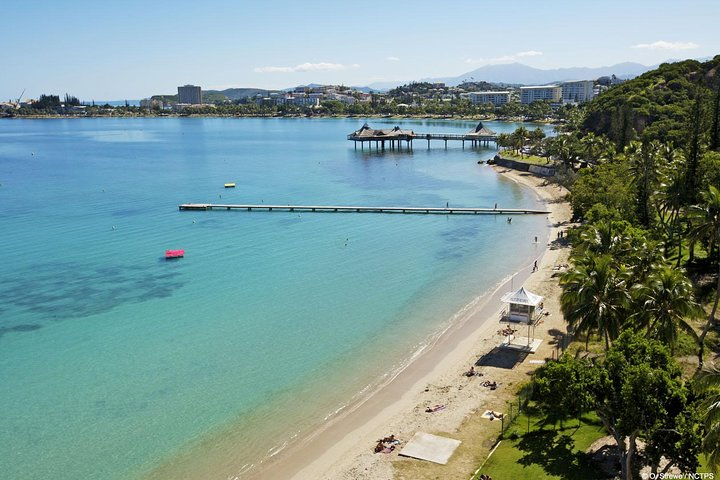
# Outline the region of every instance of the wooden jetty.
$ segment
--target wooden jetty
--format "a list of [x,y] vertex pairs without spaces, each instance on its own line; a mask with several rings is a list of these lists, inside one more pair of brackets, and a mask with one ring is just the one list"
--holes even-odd
[[466,140],[473,147],[488,146],[491,141],[497,146],[498,134],[487,128],[480,122],[474,129],[466,133],[418,133],[411,130],[402,129],[398,126],[391,129],[373,129],[366,123],[358,130],[348,135],[347,139],[355,142],[355,149],[359,141],[362,150],[366,141],[371,147],[374,141],[377,149],[385,149],[386,141],[392,150],[396,147],[401,148],[404,140],[408,149],[412,149],[413,140],[426,140],[429,150],[431,140],[443,140],[446,149],[448,141],[461,141],[464,149]]
[[263,211],[304,212],[361,213],[385,213],[408,214],[481,214],[510,215],[533,214],[549,214],[550,212],[544,210],[505,208],[442,207],[383,207],[361,206],[332,206],[306,205],[232,204],[182,204],[178,206],[180,211],[193,210],[197,211],[218,210]]

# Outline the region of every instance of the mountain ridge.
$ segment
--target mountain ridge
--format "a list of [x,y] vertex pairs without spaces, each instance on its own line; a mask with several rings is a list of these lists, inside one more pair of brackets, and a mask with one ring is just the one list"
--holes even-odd
[[[444,77],[424,78],[418,81],[437,83],[442,82],[449,86],[456,86],[466,81],[484,81],[492,83],[500,83],[508,85],[540,85],[571,80],[593,80],[603,76],[615,75],[622,79],[632,78],[658,67],[659,65],[648,66],[633,62],[624,62],[608,66],[594,67],[566,67],[554,69],[541,69],[515,62],[506,64],[487,65],[454,77]],[[396,81],[392,82],[376,82],[368,85],[371,89],[384,90],[408,83],[410,81]]]

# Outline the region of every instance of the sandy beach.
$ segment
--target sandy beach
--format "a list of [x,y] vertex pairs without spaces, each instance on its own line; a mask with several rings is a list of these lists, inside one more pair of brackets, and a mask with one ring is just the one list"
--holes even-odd
[[[566,330],[559,306],[560,291],[553,267],[566,263],[569,249],[557,240],[559,231],[567,229],[571,213],[569,205],[563,201],[567,191],[531,174],[492,166],[500,174],[534,189],[549,209],[547,247],[537,259],[538,271],[533,272],[533,264],[528,265],[486,297],[405,369],[366,400],[350,408],[307,438],[288,448],[254,472],[251,478],[276,479],[366,479],[469,478],[488,454],[500,429],[500,421],[493,422],[481,416],[487,410],[502,412],[513,399],[519,385],[528,381],[530,373],[539,366],[541,361],[556,354],[559,335]],[[550,313],[535,330],[534,336],[543,340],[538,351],[511,365],[497,361],[497,347],[503,340],[499,318],[503,306],[500,296],[521,286],[544,297],[545,311]],[[463,441],[446,466],[398,456],[405,444],[418,430]],[[377,440],[392,434],[402,443],[391,453],[372,453]],[[469,377],[462,375],[472,364],[482,376]],[[494,391],[482,385],[485,380],[498,382],[498,388]],[[436,405],[444,407],[431,414],[425,410]]]

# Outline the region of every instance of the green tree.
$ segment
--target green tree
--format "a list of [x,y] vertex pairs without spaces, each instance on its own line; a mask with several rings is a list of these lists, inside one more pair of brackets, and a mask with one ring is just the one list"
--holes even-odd
[[709,465],[716,474],[720,468],[720,370],[716,365],[712,365],[701,370],[696,378],[693,386],[696,391],[704,396],[700,404],[700,411],[704,421],[705,432],[702,442],[702,451],[706,454]]
[[[674,465],[684,472],[694,472],[698,465],[697,454],[700,444],[698,429],[699,417],[692,401],[690,392],[682,380],[680,368],[662,343],[631,332],[624,332],[613,344],[604,357],[596,361],[572,358],[566,354],[565,358],[542,367],[537,374],[538,384],[535,390],[536,399],[545,411],[558,415],[569,414],[576,415],[578,409],[595,412],[610,435],[615,439],[621,458],[621,478],[629,480],[633,479],[641,463],[646,462],[650,464],[654,472],[658,472],[661,457],[668,459],[669,463],[662,472],[666,472]],[[639,439],[645,442],[645,456],[637,457]]]
[[551,156],[560,161],[563,165],[572,166],[576,158],[576,153],[578,149],[577,138],[572,135],[562,134],[555,137],[548,138],[546,141],[546,150]]
[[658,185],[658,166],[662,159],[662,152],[665,146],[659,142],[653,141],[645,144],[638,142],[631,142],[625,149],[624,153],[626,158],[630,163],[631,181],[634,190],[636,201],[636,213],[638,221],[645,227],[649,227],[651,222],[655,218],[651,213],[651,197],[656,190]]
[[615,107],[611,117],[611,124],[610,129],[611,135],[615,140],[616,151],[620,152],[635,138],[636,133],[633,127],[633,113],[631,108],[624,102],[622,105]]
[[677,343],[679,331],[684,331],[698,342],[698,335],[687,320],[697,317],[701,311],[699,306],[694,300],[692,284],[682,271],[666,266],[660,266],[648,276],[645,282],[637,284],[632,287],[633,299],[637,313],[633,315],[638,322],[638,326],[644,329],[648,338],[653,338],[664,342],[673,351]]
[[596,405],[596,400],[594,393],[607,381],[603,376],[604,372],[597,368],[589,368],[587,363],[576,359],[566,353],[556,362],[550,362],[544,367],[538,370],[534,378],[533,397],[543,400],[539,405],[545,413],[548,420],[561,421],[565,418],[580,417],[583,412],[591,412]]
[[[720,248],[716,248],[720,243],[720,192],[715,186],[710,186],[707,191],[703,192],[701,196],[702,203],[691,210],[695,223],[691,235],[695,238],[702,238],[709,239],[710,243],[709,254],[712,258],[714,249],[720,253]],[[709,330],[714,323],[720,297],[720,254],[713,259],[717,262],[718,268],[715,297],[711,311],[701,333],[699,340],[700,347],[698,355],[699,363],[699,367],[703,367],[705,339]]]
[[664,162],[658,168],[658,187],[652,198],[655,213],[655,217],[658,221],[662,232],[666,238],[664,252],[667,257],[670,247],[677,245],[678,251],[678,267],[682,254],[683,230],[681,222],[682,218],[685,183],[684,178],[684,158],[674,150],[669,149]]
[[610,348],[611,342],[618,337],[630,302],[628,286],[629,272],[622,267],[616,267],[610,255],[590,255],[572,269],[561,276],[560,283],[562,287],[561,306],[564,317],[570,327],[578,333],[586,335],[586,347],[590,335],[594,332],[604,339],[606,351]]
[[696,85],[694,89],[694,101],[687,120],[686,133],[687,142],[685,147],[686,169],[685,177],[686,187],[685,191],[687,204],[691,204],[696,203],[699,193],[698,169],[704,143],[705,121],[705,111],[704,106],[705,100],[702,87]]
[[518,127],[510,136],[510,142],[514,152],[520,152],[522,158],[522,149],[526,141],[529,137],[529,131],[524,127]]
[[618,211],[624,219],[634,219],[635,202],[631,186],[628,180],[630,176],[629,165],[625,162],[602,163],[594,167],[580,170],[578,179],[574,184],[569,197],[575,219],[583,219],[586,213],[597,203],[603,204],[609,209]]

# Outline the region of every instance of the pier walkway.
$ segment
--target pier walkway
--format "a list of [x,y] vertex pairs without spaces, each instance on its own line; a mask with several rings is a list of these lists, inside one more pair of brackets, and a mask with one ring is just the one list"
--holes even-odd
[[373,129],[366,123],[358,130],[346,136],[348,140],[354,141],[356,148],[358,141],[363,149],[365,142],[370,142],[370,146],[374,141],[377,148],[385,149],[385,145],[387,142],[392,150],[396,145],[400,148],[404,140],[408,148],[412,148],[413,140],[426,140],[429,149],[431,140],[443,140],[446,149],[448,141],[461,141],[464,148],[465,141],[470,142],[471,146],[476,147],[483,146],[487,147],[491,141],[497,146],[498,135],[493,131],[483,126],[481,121],[476,128],[466,133],[421,133],[410,130],[404,130],[397,126],[392,129]]
[[542,210],[505,208],[442,207],[383,207],[361,206],[331,206],[309,205],[274,205],[262,204],[258,205],[244,204],[206,204],[182,204],[178,206],[180,211],[191,210],[201,211],[214,210],[273,211],[296,212],[370,213],[422,214],[462,214],[511,215],[534,214],[549,214],[550,212]]

